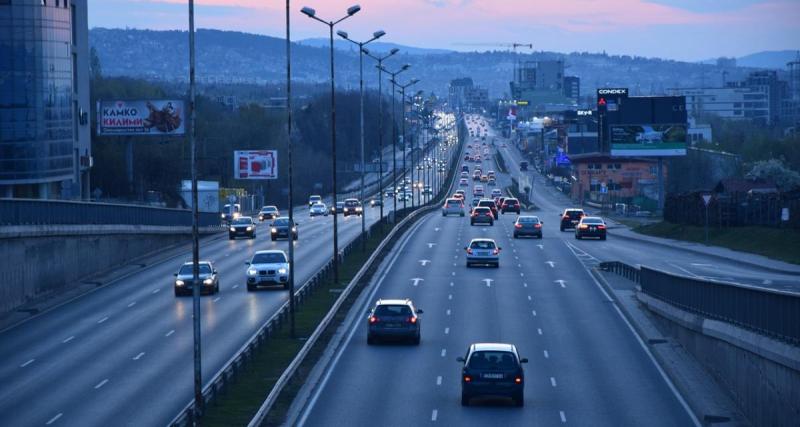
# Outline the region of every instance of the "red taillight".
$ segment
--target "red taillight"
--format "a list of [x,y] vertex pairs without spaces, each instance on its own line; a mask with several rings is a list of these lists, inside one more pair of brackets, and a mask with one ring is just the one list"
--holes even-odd
[[377,323],[379,320],[376,316],[371,316],[369,319],[369,322],[375,324],[373,323]]
[[471,382],[471,377],[467,375],[463,376],[464,382]]
[[562,218],[562,220],[568,220],[571,218],[567,215],[564,215]]
[[522,382],[522,378],[520,377],[516,377],[515,379],[515,383],[517,384],[521,384]]
[[543,226],[540,224],[535,224],[534,227],[536,228],[540,228]]
[[494,256],[495,255],[498,255],[499,253],[499,249],[495,248],[493,251]]
[[519,229],[523,227],[522,224],[518,223],[516,225],[515,223],[515,228]]
[[467,251],[467,253],[471,255],[473,252],[471,248],[468,248]]
[[417,322],[417,318],[413,316],[411,316],[408,318],[408,322],[414,324]]
[[597,228],[600,229],[604,229],[607,227],[604,225],[598,225]]

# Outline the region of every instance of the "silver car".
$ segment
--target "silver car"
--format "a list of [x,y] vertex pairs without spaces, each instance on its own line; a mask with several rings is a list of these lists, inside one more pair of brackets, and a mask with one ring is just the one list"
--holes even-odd
[[312,217],[320,215],[328,216],[328,210],[327,206],[323,203],[319,202],[312,205],[309,211],[309,215]]
[[[219,292],[219,282],[217,272],[213,265],[210,261],[198,261],[199,276],[198,277],[202,285],[200,289],[201,293],[205,293],[214,294]],[[188,295],[193,295],[193,262],[187,262],[183,264],[178,272],[174,274],[175,278],[174,283],[174,290],[175,296]]]
[[469,246],[465,247],[466,255],[466,266],[471,267],[474,265],[483,265],[492,266],[496,268],[499,267],[499,256],[501,248],[497,246],[493,239],[483,238],[476,238],[471,241]]
[[464,209],[463,201],[459,199],[455,198],[448,198],[442,208],[442,216],[454,215],[465,216]]
[[251,260],[245,264],[249,266],[246,273],[247,277],[247,291],[255,291],[258,287],[275,286],[280,286],[288,290],[289,282],[289,264],[286,254],[280,250],[264,250],[256,252]]

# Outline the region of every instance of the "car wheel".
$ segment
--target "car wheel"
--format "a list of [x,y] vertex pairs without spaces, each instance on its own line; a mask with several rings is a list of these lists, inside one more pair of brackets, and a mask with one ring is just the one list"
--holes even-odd
[[219,283],[217,283],[214,290],[214,293],[218,293],[220,292]]
[[415,345],[419,345],[421,341],[421,336],[418,334],[413,338],[412,343]]
[[177,298],[178,297],[182,295],[180,291],[176,289],[174,290],[174,294]]
[[293,240],[298,240],[298,235],[294,235],[293,238]]
[[470,225],[473,226],[474,226],[474,221],[470,221]]
[[289,290],[289,284],[288,282],[284,284],[283,287],[284,290]]
[[271,239],[273,242],[276,241],[276,237],[275,236],[271,236]]
[[443,211],[442,213],[442,216],[445,217],[446,217],[446,215]]
[[521,392],[515,395],[513,399],[514,401],[514,405],[517,407],[523,407],[524,405],[524,394]]
[[463,212],[459,215],[462,217],[466,216],[465,215]]
[[560,228],[561,233],[562,232],[566,230],[565,229],[562,225]]
[[467,268],[471,268],[472,266],[472,264],[468,262],[467,261],[466,266]]
[[514,232],[513,237],[514,239],[518,239],[518,235],[515,233]]
[[368,335],[367,340],[367,344],[370,345],[374,345],[375,343],[375,339],[370,335]]
[[498,262],[494,264],[495,269],[496,268],[499,268],[499,262]]
[[463,392],[462,391],[461,400],[461,405],[464,406],[469,406],[471,397],[467,394]]
[[604,240],[606,240],[606,236],[604,235],[602,236],[601,236],[600,240],[606,241]]
[[229,236],[229,240],[235,240],[235,237],[233,236]]
[[494,221],[492,221],[488,224],[491,226],[493,226]]
[[250,292],[255,291],[255,286],[251,284],[247,284],[247,291]]
[[576,240],[580,240],[582,238],[577,234],[576,233],[575,238]]

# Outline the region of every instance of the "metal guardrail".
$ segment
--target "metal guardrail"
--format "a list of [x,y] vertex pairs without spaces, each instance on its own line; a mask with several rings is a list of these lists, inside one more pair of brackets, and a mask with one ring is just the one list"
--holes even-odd
[[[160,226],[192,226],[192,214],[190,210],[134,205],[54,200],[20,199],[0,199],[0,225],[9,226],[32,225],[116,225],[120,224],[129,225]],[[199,218],[199,226],[203,227],[219,225],[221,220],[218,212],[201,212]]]
[[800,294],[796,293],[735,283],[697,278],[679,275],[643,266],[638,268],[619,262],[602,262],[598,267],[603,270],[613,272],[638,283],[644,293],[680,308],[707,318],[726,322],[795,345],[800,345]]

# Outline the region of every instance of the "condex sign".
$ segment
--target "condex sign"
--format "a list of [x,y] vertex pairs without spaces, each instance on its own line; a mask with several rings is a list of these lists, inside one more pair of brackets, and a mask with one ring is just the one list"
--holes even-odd
[[97,104],[97,135],[140,135],[179,136],[185,134],[185,108],[182,100],[120,100],[106,101],[100,100]]

